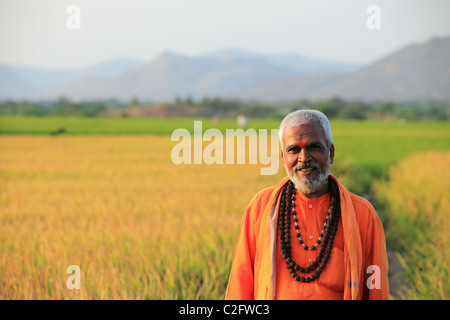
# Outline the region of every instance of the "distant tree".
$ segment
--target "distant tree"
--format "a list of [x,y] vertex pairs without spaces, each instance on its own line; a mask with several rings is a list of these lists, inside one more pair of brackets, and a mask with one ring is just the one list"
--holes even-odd
[[131,108],[133,106],[137,106],[139,105],[139,101],[137,97],[136,96],[132,96],[129,101],[128,104]]
[[191,96],[187,96],[184,102],[185,104],[190,105],[194,105],[194,102]]
[[175,105],[178,105],[182,104],[182,98],[178,96],[176,96],[174,102]]
[[356,105],[351,105],[341,109],[339,112],[339,116],[340,118],[349,119],[357,119],[359,120],[366,119],[366,114],[364,109],[361,105],[355,104]]
[[378,107],[378,111],[383,114],[388,115],[392,115],[394,107],[394,106],[392,102],[382,102]]
[[72,102],[67,98],[63,96],[60,96],[55,102],[53,105],[53,114],[58,115],[66,115],[70,114],[73,110],[72,109]]
[[339,116],[340,112],[345,106],[345,105],[344,101],[338,98],[332,98],[334,99],[316,102],[312,105],[312,109],[316,109],[324,113],[328,118],[333,119],[331,118],[336,118]]
[[312,105],[312,104],[309,100],[305,99],[298,99],[300,100],[293,101],[290,105],[290,110],[293,111],[304,109],[311,109]]

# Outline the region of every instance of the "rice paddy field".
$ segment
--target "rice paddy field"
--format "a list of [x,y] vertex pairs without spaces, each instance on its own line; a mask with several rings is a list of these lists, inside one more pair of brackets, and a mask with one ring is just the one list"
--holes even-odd
[[448,232],[450,225],[449,221],[450,207],[450,151],[429,151],[407,157],[389,169],[389,181],[376,181],[375,186],[378,196],[389,207],[389,214],[385,220],[387,237],[388,241],[396,251],[400,252],[399,256],[405,268],[405,273],[411,284],[406,297],[410,299],[439,299],[448,300],[450,296],[450,239]]
[[[228,128],[236,128],[235,120],[222,120],[216,124],[209,119],[135,119],[1,117],[0,122],[0,299],[223,299],[226,288],[235,243],[242,214],[253,195],[261,189],[275,184],[285,173],[281,162],[275,175],[260,175],[261,164],[173,164],[171,153],[177,142],[171,140],[171,133],[178,128],[193,129],[194,120],[203,120],[203,129],[216,128],[224,132]],[[388,248],[395,251],[404,265],[410,286],[402,298],[413,299],[449,299],[449,237],[445,227],[449,212],[449,170],[450,132],[448,122],[418,123],[333,121],[332,125],[336,154],[332,171],[350,190],[370,198],[376,206],[386,229]],[[65,272],[71,264],[81,267],[80,289],[68,290],[67,281],[71,275]],[[278,129],[279,120],[251,120],[248,127],[257,129]],[[63,127],[65,132],[57,136],[50,134]]]

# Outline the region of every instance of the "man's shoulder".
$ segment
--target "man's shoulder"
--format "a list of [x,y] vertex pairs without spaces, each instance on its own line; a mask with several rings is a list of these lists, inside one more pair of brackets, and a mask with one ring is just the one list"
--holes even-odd
[[250,205],[252,205],[260,203],[265,203],[269,202],[274,192],[279,192],[280,190],[286,183],[289,179],[288,177],[285,177],[280,180],[274,185],[265,188],[256,193],[253,197],[250,202]]
[[247,209],[244,215],[248,217],[254,222],[261,222],[264,216],[264,213],[267,212],[268,207],[273,205],[274,201],[272,200],[272,196],[275,191],[276,186],[272,186],[263,189],[256,193],[253,197],[248,205]]
[[270,186],[272,187],[268,187],[261,190],[255,194],[250,202],[250,205],[255,205],[263,203],[267,203],[270,199],[274,190],[275,190],[275,186]]
[[379,217],[374,207],[370,201],[365,198],[355,194],[351,192],[349,192],[350,194],[352,203],[355,210],[355,214],[357,215],[358,220],[365,219],[372,221],[374,219],[379,221]]
[[355,194],[349,191],[353,204],[359,207],[370,209],[370,210],[374,210],[374,208],[370,201],[363,197]]

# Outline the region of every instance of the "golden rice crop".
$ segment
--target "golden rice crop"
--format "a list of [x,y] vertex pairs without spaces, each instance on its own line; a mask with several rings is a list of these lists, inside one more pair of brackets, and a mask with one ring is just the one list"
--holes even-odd
[[[174,165],[170,159],[173,143],[168,136],[73,136],[69,137],[25,136],[1,136],[0,144],[0,299],[221,299],[224,295],[235,242],[243,210],[256,192],[275,183],[283,173],[273,176],[260,176],[260,165]],[[66,272],[68,265],[79,265],[81,272],[81,289],[67,289],[66,282],[69,276]]]
[[[0,299],[222,299],[226,288],[238,228],[245,207],[256,192],[277,182],[285,174],[281,164],[278,175],[266,176],[260,174],[261,165],[174,165],[170,154],[174,145],[169,136],[135,135],[97,136],[0,136]],[[449,298],[449,267],[450,248],[447,234],[450,193],[449,152],[430,152],[416,155],[401,162],[389,172],[390,179],[378,185],[377,194],[388,205],[385,228],[389,243],[397,243],[414,288],[408,298]],[[81,270],[81,289],[68,289],[66,268],[77,264]],[[346,175],[339,174],[338,178],[346,182]]]
[[449,274],[450,262],[450,239],[448,233],[450,226],[449,218],[450,208],[450,152],[429,151],[409,156],[390,169],[388,181],[377,184],[377,192],[381,199],[387,204],[386,225],[388,240],[399,247],[401,259],[406,270],[406,274],[410,280],[411,288],[406,293],[406,298],[413,299],[450,299],[450,278]]

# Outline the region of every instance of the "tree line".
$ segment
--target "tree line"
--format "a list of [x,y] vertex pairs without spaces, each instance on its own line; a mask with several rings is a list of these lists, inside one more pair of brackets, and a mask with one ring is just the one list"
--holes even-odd
[[[195,100],[189,97],[183,98],[177,97],[170,103],[164,104],[180,110],[179,116],[183,116],[183,109],[187,107],[194,108],[197,116],[231,118],[240,115],[245,115],[251,118],[283,118],[287,112],[300,109],[315,109],[323,112],[331,119],[354,119],[358,120],[371,119],[402,119],[410,121],[435,120],[450,120],[450,101],[419,101],[405,102],[383,101],[372,102],[360,101],[349,101],[337,97],[327,100],[313,101],[305,99],[278,103],[274,102],[248,101],[206,97],[199,100]],[[61,96],[58,100],[41,102],[4,100],[0,102],[0,116],[11,116],[15,115],[28,116],[62,116],[101,117],[108,116],[108,110],[126,110],[131,107],[135,108],[151,106],[153,102],[140,102],[134,97],[127,102],[111,100],[76,102]]]

